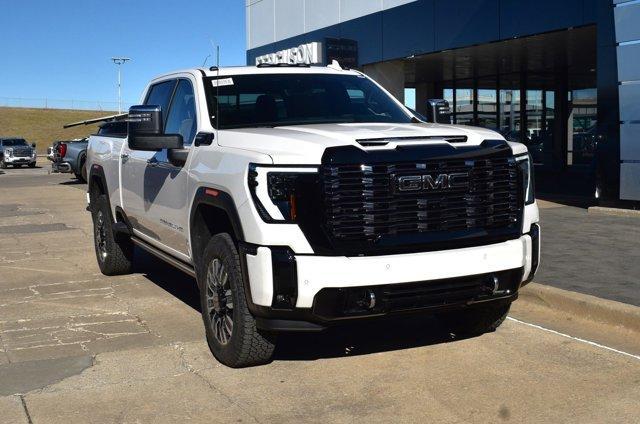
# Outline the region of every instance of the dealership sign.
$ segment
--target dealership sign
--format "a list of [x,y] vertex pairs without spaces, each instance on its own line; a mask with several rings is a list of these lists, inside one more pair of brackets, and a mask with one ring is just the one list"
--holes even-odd
[[277,64],[281,63],[288,64],[323,64],[322,51],[322,43],[318,42],[312,42],[273,53],[263,55],[256,57],[256,65],[263,64]]

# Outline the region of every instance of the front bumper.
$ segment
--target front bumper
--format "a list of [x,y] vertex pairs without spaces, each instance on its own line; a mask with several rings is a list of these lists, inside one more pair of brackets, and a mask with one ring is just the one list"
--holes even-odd
[[34,163],[36,162],[36,158],[32,157],[21,157],[5,156],[4,159],[5,163],[8,164],[14,165],[19,164],[27,164]]
[[[516,299],[519,287],[531,280],[539,261],[539,227],[534,223],[531,232],[514,240],[482,246],[420,253],[363,257],[335,257],[294,254],[287,248],[241,245],[241,255],[248,298],[252,313],[259,318],[258,324],[265,329],[307,330],[347,319],[370,317],[417,310],[462,307],[481,302]],[[291,321],[304,321],[312,324],[305,326]]]

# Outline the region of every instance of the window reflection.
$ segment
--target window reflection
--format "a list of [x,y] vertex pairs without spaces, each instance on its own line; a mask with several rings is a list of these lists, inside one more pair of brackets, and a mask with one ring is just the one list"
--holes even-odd
[[522,142],[520,132],[521,128],[520,115],[520,91],[512,89],[500,89],[500,133],[508,140]]
[[496,108],[497,108],[496,93],[496,89],[478,89],[477,93],[478,101],[478,118],[477,125],[483,127],[495,130],[498,130]]
[[466,125],[473,125],[473,110],[474,96],[473,89],[456,89],[456,93],[455,118],[457,124]]
[[569,107],[567,144],[567,165],[589,165],[592,161],[594,156],[596,144],[597,104],[597,91],[594,87],[589,89],[575,90],[569,92]]

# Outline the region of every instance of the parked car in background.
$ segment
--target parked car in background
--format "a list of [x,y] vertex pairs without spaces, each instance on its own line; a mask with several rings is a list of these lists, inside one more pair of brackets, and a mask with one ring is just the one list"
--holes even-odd
[[85,165],[86,159],[86,153],[88,142],[88,138],[82,138],[69,141],[57,141],[53,146],[52,168],[53,172],[68,173],[73,173],[77,179],[86,182],[86,178],[87,174]]
[[17,169],[23,165],[27,165],[32,168],[35,167],[37,157],[34,142],[30,146],[25,139],[16,137],[0,137],[0,168],[5,169],[10,165]]
[[[58,141],[53,144],[51,148],[52,152],[52,168],[53,172],[68,173],[73,173],[77,179],[83,182],[87,182],[87,172],[86,163],[88,140],[90,139],[87,137],[68,141]],[[117,120],[127,115],[125,114],[106,117],[109,120],[101,124],[96,135],[100,135],[106,132],[110,134],[126,134],[127,125],[125,120]],[[64,129],[80,125],[85,125],[98,122],[102,122],[106,118],[100,118],[73,123],[64,125]]]

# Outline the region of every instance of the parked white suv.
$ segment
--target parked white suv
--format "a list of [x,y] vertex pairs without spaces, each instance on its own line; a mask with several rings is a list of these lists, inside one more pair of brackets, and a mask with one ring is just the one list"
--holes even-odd
[[319,331],[346,320],[367,319],[409,312],[437,314],[454,332],[477,333],[491,331],[503,321],[521,286],[532,279],[539,260],[540,238],[538,209],[534,197],[531,163],[525,145],[505,141],[498,133],[481,128],[425,123],[363,73],[337,67],[262,66],[204,70],[192,69],[164,75],[151,81],[142,98],[143,105],[130,108],[127,132],[91,136],[87,156],[89,173],[88,199],[95,230],[95,248],[100,268],[105,275],[130,273],[134,243],[196,278],[200,290],[202,313],[210,349],[220,362],[233,367],[261,364],[271,359],[278,331]]

